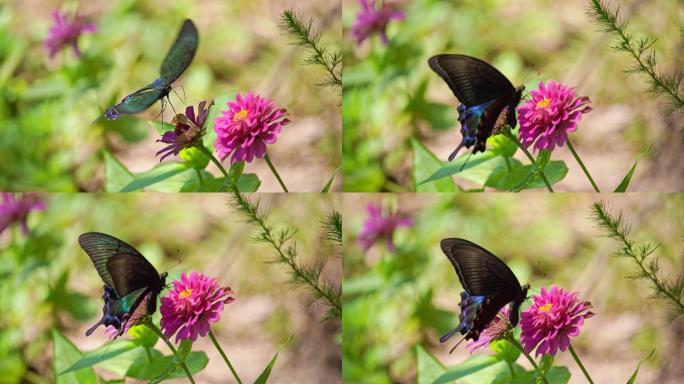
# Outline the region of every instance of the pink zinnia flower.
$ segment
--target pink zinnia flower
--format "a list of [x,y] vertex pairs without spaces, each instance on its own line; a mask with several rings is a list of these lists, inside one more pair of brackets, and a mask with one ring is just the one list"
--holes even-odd
[[376,0],[359,0],[362,10],[357,16],[356,21],[350,30],[359,45],[366,39],[374,33],[379,33],[383,43],[388,44],[389,40],[386,33],[386,28],[388,23],[393,20],[403,20],[405,16],[404,12],[398,9],[398,5],[392,2],[382,2],[379,9],[376,9]]
[[568,349],[570,344],[570,337],[578,336],[585,319],[591,317],[595,314],[589,311],[592,307],[590,302],[578,302],[578,293],[571,293],[553,285],[548,292],[543,286],[540,294],[533,297],[534,304],[521,314],[521,342],[526,353],[531,352],[537,346],[536,355],[545,354],[550,354],[555,356],[558,351],[564,351]]
[[28,216],[31,211],[38,210],[44,210],[47,206],[33,194],[25,194],[23,195],[4,192],[2,194],[2,201],[0,204],[0,234],[13,223],[19,223],[24,234],[29,234],[29,229],[27,223]]
[[194,106],[187,106],[185,114],[178,114],[173,118],[172,123],[177,127],[172,131],[168,131],[163,134],[161,139],[156,142],[163,142],[169,145],[158,151],[155,156],[163,155],[160,161],[171,155],[177,156],[182,149],[188,148],[200,143],[200,140],[205,133],[204,125],[208,116],[209,109],[213,103],[213,99],[205,109],[206,101],[199,102],[197,115],[195,115]]
[[547,150],[552,151],[556,145],[563,146],[567,141],[568,133],[576,130],[582,115],[592,110],[587,104],[591,102],[588,97],[577,97],[574,89],[551,80],[546,86],[543,82],[539,83],[538,90],[531,90],[531,99],[525,104],[518,108],[518,119],[520,123],[519,136],[525,148],[536,141],[535,150]]
[[53,11],[54,24],[50,29],[44,43],[46,49],[50,57],[54,57],[60,50],[67,46],[71,46],[76,57],[80,57],[80,51],[78,47],[78,39],[82,33],[91,32],[95,32],[96,28],[94,24],[87,22],[83,17],[79,16],[74,17],[73,20],[68,20],[66,13],[63,14],[58,11]]
[[195,341],[198,336],[206,336],[210,329],[210,323],[218,321],[225,304],[233,302],[232,291],[229,287],[219,287],[217,280],[199,273],[193,272],[188,276],[182,272],[180,280],[173,281],[174,287],[169,294],[161,298],[160,312],[162,316],[160,326],[165,336],[170,337],[177,331],[176,342],[188,339]]
[[473,341],[467,344],[466,347],[471,354],[478,348],[488,348],[491,342],[503,338],[509,331],[513,329],[512,325],[510,321],[507,307],[505,307],[500,310],[496,316],[482,332],[481,332],[477,341]]
[[274,102],[249,92],[244,96],[238,92],[235,101],[227,102],[228,110],[222,112],[221,116],[216,118],[214,128],[218,136],[215,142],[215,148],[222,161],[232,153],[231,164],[240,161],[251,162],[254,157],[264,157],[266,153],[266,144],[271,144],[276,142],[278,134],[283,126],[291,122],[286,117],[287,111],[283,109],[277,109]]
[[397,214],[387,213],[387,215],[383,215],[382,209],[379,205],[369,204],[367,207],[368,215],[362,229],[357,238],[358,242],[367,251],[378,239],[384,239],[389,250],[395,252],[395,246],[393,242],[393,235],[395,230],[399,227],[409,227],[415,225],[412,218]]

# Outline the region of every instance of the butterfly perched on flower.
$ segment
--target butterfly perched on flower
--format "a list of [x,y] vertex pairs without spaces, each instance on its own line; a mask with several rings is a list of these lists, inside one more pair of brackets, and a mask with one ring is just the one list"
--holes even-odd
[[452,264],[464,289],[461,295],[459,325],[451,331],[440,338],[440,343],[444,343],[456,333],[460,333],[466,336],[453,347],[451,352],[464,340],[478,340],[481,332],[492,322],[502,307],[510,303],[509,312],[510,322],[513,328],[519,323],[519,308],[526,297],[529,284],[521,285],[512,271],[502,260],[478,245],[467,240],[455,238],[448,238],[441,241],[441,248]]
[[90,335],[101,325],[116,327],[118,337],[123,334],[132,318],[150,315],[155,312],[157,297],[164,287],[167,273],[159,274],[144,256],[133,247],[125,242],[107,234],[94,232],[90,232],[79,235],[79,244],[89,256],[104,283],[104,298],[103,316],[97,323],[86,332],[86,336]]
[[453,160],[462,147],[473,148],[472,153],[484,152],[486,148],[486,140],[492,135],[498,133],[505,124],[514,129],[517,124],[515,110],[521,99],[524,86],[515,88],[505,76],[491,65],[479,59],[469,56],[457,54],[442,54],[431,57],[428,61],[430,68],[434,71],[444,80],[461,103],[457,109],[459,113],[458,119],[461,124],[462,141],[449,156],[449,161]]

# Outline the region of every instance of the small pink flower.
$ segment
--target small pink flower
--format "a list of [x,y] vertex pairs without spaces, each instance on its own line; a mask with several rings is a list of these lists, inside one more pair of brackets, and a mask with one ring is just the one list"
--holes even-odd
[[509,331],[513,329],[512,325],[509,319],[508,308],[504,306],[496,316],[481,333],[477,341],[473,341],[467,344],[466,347],[471,354],[476,350],[480,348],[488,348],[491,342],[503,338]]
[[351,31],[358,44],[360,44],[374,33],[379,33],[384,44],[388,44],[389,40],[386,33],[386,28],[388,23],[393,20],[403,20],[405,16],[404,12],[398,9],[398,4],[391,2],[386,2],[382,1],[379,9],[376,9],[376,0],[359,0],[362,10],[357,16],[356,20],[351,29]]
[[362,229],[357,238],[357,240],[364,249],[368,250],[377,240],[381,239],[385,240],[388,248],[391,252],[395,252],[395,246],[393,242],[393,235],[395,230],[399,227],[409,227],[414,225],[413,219],[402,215],[389,213],[383,216],[382,208],[378,205],[370,204],[367,207],[368,215]]
[[536,141],[535,150],[547,150],[552,151],[556,145],[563,146],[567,141],[569,132],[575,131],[582,115],[593,109],[587,105],[591,102],[588,97],[577,97],[574,89],[551,80],[547,85],[540,81],[538,89],[530,92],[531,98],[527,103],[518,108],[518,119],[520,123],[519,135],[523,145],[527,147]]
[[32,194],[23,194],[25,195],[2,192],[2,201],[0,204],[0,234],[12,224],[17,222],[21,227],[22,231],[25,235],[29,233],[29,229],[27,223],[29,213],[36,210],[41,211],[45,209],[47,205]]
[[283,126],[291,122],[286,117],[287,113],[286,109],[277,109],[274,102],[249,92],[244,96],[238,93],[235,100],[227,103],[228,109],[215,119],[214,129],[218,136],[215,142],[215,149],[222,161],[232,153],[231,164],[240,161],[250,162],[256,157],[265,157],[267,144],[272,144],[276,142],[278,134]]
[[534,304],[521,314],[521,342],[526,353],[530,353],[537,346],[536,355],[547,354],[556,355],[559,350],[564,351],[568,349],[570,344],[570,337],[578,336],[585,319],[591,317],[595,314],[589,311],[592,307],[590,302],[578,302],[578,293],[570,293],[553,285],[548,292],[543,286],[540,294],[533,297]]
[[54,24],[50,29],[44,43],[46,49],[50,57],[54,57],[63,47],[71,46],[76,57],[80,57],[80,51],[78,47],[78,40],[81,34],[87,32],[91,33],[96,31],[95,25],[86,21],[83,17],[79,16],[74,17],[73,20],[68,20],[66,12],[63,14],[58,11],[53,11]]
[[235,299],[231,296],[234,292],[228,287],[219,287],[217,280],[199,273],[193,272],[188,276],[182,272],[180,280],[173,281],[174,289],[161,299],[160,312],[162,316],[160,326],[165,336],[169,338],[177,331],[176,342],[189,339],[195,341],[198,336],[205,337],[210,329],[210,323],[218,321],[225,304],[232,303]]
[[205,132],[204,125],[208,116],[209,110],[213,104],[213,99],[206,107],[206,100],[199,103],[196,116],[193,106],[187,106],[185,114],[178,114],[173,118],[172,122],[175,126],[175,130],[165,132],[157,142],[162,142],[168,145],[157,152],[156,156],[163,154],[160,161],[167,157],[172,155],[177,156],[181,150],[192,147],[201,143],[201,139]]

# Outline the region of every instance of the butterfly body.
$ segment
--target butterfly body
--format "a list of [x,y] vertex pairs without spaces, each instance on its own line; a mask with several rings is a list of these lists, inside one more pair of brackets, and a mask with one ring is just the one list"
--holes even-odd
[[109,120],[113,120],[117,118],[122,114],[133,114],[138,113],[146,109],[159,100],[167,98],[172,88],[171,84],[180,77],[190,64],[195,54],[199,41],[197,28],[191,20],[186,19],[183,24],[174,43],[171,47],[160,68],[160,77],[150,84],[125,97],[121,102],[108,109],[105,113],[105,117]]
[[156,270],[137,250],[128,244],[112,236],[95,232],[91,232],[80,235],[79,243],[89,256],[105,284],[103,297],[104,303],[102,319],[86,332],[87,337],[100,325],[113,326],[117,329],[119,336],[123,333],[132,315],[137,312],[141,316],[152,314],[156,309],[156,302],[157,296],[165,286],[166,273],[158,274]]
[[515,109],[521,99],[524,87],[514,88],[510,81],[494,67],[483,61],[466,55],[444,54],[431,57],[428,61],[430,68],[438,74],[448,85],[454,94],[462,103],[458,108],[461,131],[463,138],[461,142],[448,158],[450,162],[463,147],[470,148],[474,146],[473,153],[482,152],[486,149],[486,139],[497,132],[506,124],[514,128],[517,124]]
[[511,324],[515,327],[519,320],[518,309],[526,297],[529,285],[521,286],[514,274],[506,264],[487,250],[467,240],[450,238],[442,240],[440,245],[457,272],[460,281],[465,291],[461,293],[459,326],[440,338],[440,342],[444,342],[457,333],[465,335],[464,339],[477,341],[481,333],[496,316],[500,309],[510,303],[509,317]]

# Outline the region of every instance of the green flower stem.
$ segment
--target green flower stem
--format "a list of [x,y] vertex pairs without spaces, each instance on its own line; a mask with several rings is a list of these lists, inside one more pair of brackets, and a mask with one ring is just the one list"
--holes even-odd
[[567,144],[568,148],[586,175],[595,191],[600,193],[600,191],[584,164],[575,150],[574,147],[571,142],[570,138],[568,136]]
[[213,153],[202,144],[197,146],[198,149],[214,163],[223,175],[226,181],[224,185],[229,190],[235,190],[236,187],[230,178],[228,173],[221,163],[213,154]]
[[272,163],[267,153],[266,153],[264,157],[264,158],[270,169],[275,176],[278,181],[283,189],[286,193],[290,193],[289,192],[283,181]]
[[533,367],[537,373],[542,379],[544,383],[549,384],[544,374],[540,371],[538,366],[532,357],[526,352],[522,346],[513,336],[509,334],[505,339],[506,340],[522,352],[522,354],[526,357]]
[[594,384],[593,381],[588,372],[584,366],[581,362],[579,358],[571,344],[569,346],[569,350],[574,359],[582,371],[584,375],[590,384]]
[[548,191],[553,193],[554,192],[551,186],[542,169],[541,170],[534,158],[526,148],[522,144],[516,136],[509,130],[505,130],[501,133],[518,146],[531,162],[534,167],[536,168]]
[[191,383],[196,384],[187,366],[186,365],[184,360],[180,359],[176,350],[173,345],[165,336],[158,327],[154,324],[149,319],[143,323],[162,339],[167,345],[174,355]]
[[242,381],[233,366],[228,358],[220,346],[216,338],[211,329],[209,329],[209,336],[214,345],[219,352],[235,378],[238,384],[242,384]]

